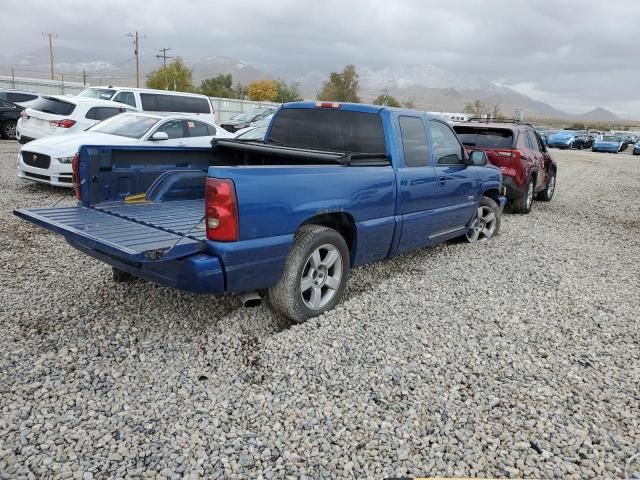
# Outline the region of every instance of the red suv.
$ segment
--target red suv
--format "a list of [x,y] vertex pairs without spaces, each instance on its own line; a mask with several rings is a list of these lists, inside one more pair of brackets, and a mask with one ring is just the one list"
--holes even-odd
[[471,119],[467,122],[457,124],[453,127],[465,147],[468,151],[481,150],[485,152],[490,163],[500,168],[503,175],[503,183],[506,187],[507,197],[512,204],[513,211],[517,213],[530,213],[534,197],[542,201],[551,201],[556,185],[557,166],[539,135],[531,125],[509,120]]

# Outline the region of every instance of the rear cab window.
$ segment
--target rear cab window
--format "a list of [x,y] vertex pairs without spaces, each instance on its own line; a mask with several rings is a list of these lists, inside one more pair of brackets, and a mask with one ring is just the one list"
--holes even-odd
[[492,149],[509,149],[513,148],[514,140],[514,135],[512,130],[504,128],[497,128],[455,125],[454,129],[464,146],[468,147]]
[[31,109],[40,112],[64,116],[72,114],[77,106],[73,103],[59,99],[50,97],[42,97],[35,102],[31,107]]
[[273,120],[267,143],[316,150],[386,155],[386,148],[382,120],[379,114],[375,113],[351,111],[332,108],[282,108]]

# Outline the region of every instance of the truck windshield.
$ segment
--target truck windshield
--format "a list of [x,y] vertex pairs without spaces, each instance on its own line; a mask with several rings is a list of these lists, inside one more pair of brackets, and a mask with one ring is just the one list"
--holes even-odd
[[380,154],[386,153],[384,134],[381,118],[377,113],[357,112],[338,109],[318,108],[304,108],[300,109],[282,108],[274,118],[267,143],[272,143],[285,146],[329,151]]
[[106,100],[110,100],[113,96],[115,94],[115,90],[113,89],[87,88],[78,94],[79,97],[86,97]]

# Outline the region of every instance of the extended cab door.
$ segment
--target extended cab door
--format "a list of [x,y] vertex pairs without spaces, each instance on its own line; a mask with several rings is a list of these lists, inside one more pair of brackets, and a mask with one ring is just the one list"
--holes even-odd
[[398,211],[402,219],[402,228],[399,242],[395,253],[401,253],[427,245],[435,227],[432,216],[435,208],[436,196],[436,182],[435,169],[432,163],[427,132],[423,117],[402,115],[398,119],[399,129],[401,140],[401,151],[403,158],[403,164],[397,163],[398,167],[396,173],[398,181]]
[[430,126],[437,181],[437,187],[436,216],[438,220],[437,231],[433,232],[434,238],[447,235],[457,231],[466,229],[475,214],[478,191],[477,178],[472,168],[467,164],[464,149],[458,138],[451,128],[446,123],[436,120],[430,120]]

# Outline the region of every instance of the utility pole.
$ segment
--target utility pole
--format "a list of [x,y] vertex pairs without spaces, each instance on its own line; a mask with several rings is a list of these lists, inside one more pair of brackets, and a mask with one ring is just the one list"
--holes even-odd
[[86,82],[87,78],[86,71],[84,68],[82,73],[83,77],[83,85],[86,86]]
[[135,51],[134,51],[136,59],[136,88],[140,86],[139,82],[140,78],[139,65],[139,40],[140,36],[138,31],[135,31],[135,35],[131,33],[130,33],[126,35],[129,36],[134,39],[134,41]]
[[15,89],[15,78],[14,69],[12,68],[11,67],[12,84],[12,88]]
[[49,44],[50,62],[50,72],[51,80],[55,80],[54,73],[54,59],[53,46],[52,39],[58,36],[56,35],[58,34],[46,33],[41,34],[48,37]]
[[388,105],[388,98],[387,100],[388,94],[388,90],[386,87],[383,91],[383,105],[386,106]]
[[166,61],[168,57],[170,59],[174,57],[167,55],[167,52],[171,50],[171,48],[162,48],[157,51],[162,52],[162,53],[156,55],[156,58],[162,58],[163,60],[163,69],[165,80],[165,90],[168,90],[168,81],[166,69]]

